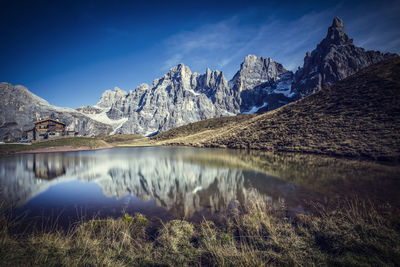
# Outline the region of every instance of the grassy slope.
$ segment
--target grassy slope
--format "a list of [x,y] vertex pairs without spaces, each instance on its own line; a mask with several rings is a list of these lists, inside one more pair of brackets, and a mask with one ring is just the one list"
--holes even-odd
[[134,134],[121,134],[117,135],[113,135],[101,136],[97,137],[98,139],[103,140],[108,143],[115,144],[123,144],[128,142],[135,141],[139,139],[143,139],[144,137],[140,135]]
[[25,151],[33,150],[51,147],[67,146],[76,147],[86,147],[92,149],[104,147],[111,147],[108,143],[102,140],[94,138],[76,137],[72,137],[68,138],[63,138],[51,140],[44,141],[31,144],[33,145],[21,144],[0,144],[0,153],[9,153]]
[[171,141],[175,139],[186,138],[190,136],[195,139],[198,137],[199,133],[207,135],[208,132],[212,132],[216,130],[229,128],[248,120],[256,115],[239,115],[237,116],[225,117],[209,119],[190,124],[172,129],[154,136],[151,140],[159,142],[166,141],[166,140]]
[[[400,155],[400,57],[392,60],[379,63],[369,67],[348,78],[296,102],[287,105],[279,109],[256,116],[246,117],[233,123],[224,124],[216,129],[205,129],[201,126],[206,122],[201,122],[171,130],[151,139],[161,144],[174,144],[211,147],[247,148],[271,151],[315,153],[339,156],[365,157],[376,159],[399,159]],[[219,125],[219,119],[215,119],[213,125]],[[192,132],[188,127],[197,130]],[[166,141],[164,137],[172,138]]]

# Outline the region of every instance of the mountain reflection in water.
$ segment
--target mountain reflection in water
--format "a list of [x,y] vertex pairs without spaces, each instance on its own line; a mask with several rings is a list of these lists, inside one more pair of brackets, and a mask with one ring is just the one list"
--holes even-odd
[[[284,205],[289,211],[304,212],[304,201],[327,201],[333,197],[345,197],[352,177],[363,175],[354,170],[354,164],[349,166],[337,160],[319,159],[307,165],[302,158],[289,160],[283,156],[270,155],[261,153],[225,150],[185,148],[147,147],[143,148],[117,148],[108,150],[58,153],[18,155],[0,158],[0,179],[1,199],[13,204],[25,211],[42,209],[46,214],[46,209],[67,210],[87,209],[93,215],[102,210],[101,216],[119,216],[124,212],[142,212],[149,216],[164,218],[174,217],[190,219],[196,216],[205,217],[226,210],[231,203],[237,202],[241,205],[246,205],[256,200],[266,202],[270,205],[277,207]],[[339,167],[344,169],[338,173],[331,171]],[[332,163],[325,165],[324,160]],[[397,175],[396,170],[389,169]],[[367,179],[368,183],[375,179]]]

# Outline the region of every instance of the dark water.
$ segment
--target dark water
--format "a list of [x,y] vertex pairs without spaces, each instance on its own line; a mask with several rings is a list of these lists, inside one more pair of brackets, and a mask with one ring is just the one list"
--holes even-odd
[[151,147],[140,148],[118,148],[105,150],[59,153],[17,155],[0,158],[0,198],[15,207],[14,215],[24,214],[24,221],[30,221],[39,218],[43,221],[62,223],[66,225],[87,218],[121,217],[124,213],[134,214],[140,212],[152,220],[182,218],[193,221],[199,221],[203,218],[211,219],[222,214],[234,204],[246,205],[259,201],[278,208],[283,207],[290,213],[300,213],[307,212],[307,206],[311,201],[327,205],[338,199],[357,196],[378,203],[389,203],[395,206],[399,204],[399,172],[397,166],[388,166],[372,163],[307,156],[279,155],[241,151],[187,148]]

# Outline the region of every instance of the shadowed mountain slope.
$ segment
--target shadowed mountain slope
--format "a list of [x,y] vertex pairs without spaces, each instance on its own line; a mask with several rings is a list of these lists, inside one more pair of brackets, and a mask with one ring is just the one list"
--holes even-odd
[[[307,97],[273,111],[220,127],[215,130],[205,129],[199,129],[195,134],[191,134],[181,137],[169,136],[169,131],[153,138],[162,144],[177,144],[208,147],[246,148],[274,151],[313,153],[340,156],[363,157],[377,159],[398,160],[400,156],[400,58],[396,57],[373,65],[329,87],[325,87],[321,90]],[[185,127],[181,127],[181,131],[185,131]]]

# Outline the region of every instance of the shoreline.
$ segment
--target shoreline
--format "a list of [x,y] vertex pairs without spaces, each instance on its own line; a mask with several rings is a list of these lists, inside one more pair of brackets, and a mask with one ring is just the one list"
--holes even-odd
[[[28,150],[16,151],[0,152],[0,156],[5,155],[28,154],[54,153],[61,152],[91,151],[107,149],[121,147],[147,147],[151,146],[172,147],[206,148],[219,149],[223,149],[242,150],[244,149],[215,145],[217,146],[208,146],[182,143],[152,142],[137,143],[133,142],[134,143],[116,144],[108,144],[103,146],[92,148],[88,146],[72,146],[68,145],[60,146],[53,146]],[[370,155],[362,157],[349,155],[342,155],[333,153],[329,154],[322,153],[318,153],[306,151],[275,151],[263,150],[251,148],[250,151],[254,151],[271,153],[280,154],[280,153],[287,154],[312,155],[332,158],[353,160],[373,162],[377,162],[385,164],[393,164],[397,165],[399,163],[399,159],[396,156],[384,158],[375,158]]]
[[398,165],[400,162],[400,157],[396,155],[384,157],[375,157],[372,155],[356,156],[358,155],[346,155],[338,153],[322,153],[310,151],[280,150],[266,150],[254,148],[246,149],[220,145],[219,144],[213,145],[196,144],[188,143],[170,143],[165,141],[150,143],[152,142],[136,144],[135,143],[129,144],[119,144],[114,147],[147,147],[151,146],[168,147],[184,147],[189,148],[212,149],[230,150],[243,151],[250,151],[267,153],[280,154],[290,154],[305,155],[309,155],[339,159],[354,160],[361,161],[374,162],[383,164]]
[[14,152],[10,154],[32,154],[47,153],[66,152],[85,151],[99,150],[112,148],[116,146],[111,146],[108,146],[93,148],[82,146],[83,147],[63,146],[59,146],[42,148],[30,150]]
[[69,152],[86,151],[90,151],[108,149],[116,147],[117,146],[113,146],[109,145],[111,146],[105,146],[101,147],[93,148],[82,146],[83,147],[63,146],[58,146],[42,148],[29,150],[19,151],[13,151],[4,153],[0,153],[0,157],[2,155],[9,155],[30,154],[37,154],[48,153]]

